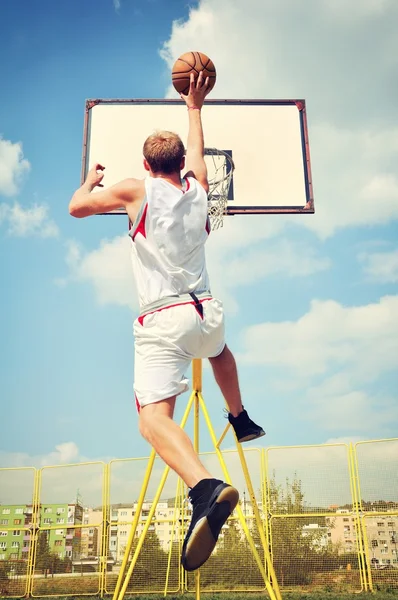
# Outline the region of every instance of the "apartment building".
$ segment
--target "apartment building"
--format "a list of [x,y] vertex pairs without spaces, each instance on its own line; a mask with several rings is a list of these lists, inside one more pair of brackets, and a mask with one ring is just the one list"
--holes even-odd
[[[73,558],[80,554],[80,545],[81,529],[75,526],[81,525],[83,510],[79,504],[58,504],[41,504],[36,516],[41,531],[46,533],[49,551],[55,553],[61,558]],[[18,560],[27,558],[31,542],[31,529],[33,522],[33,505],[0,505],[0,560]]]
[[[367,512],[363,518],[366,529],[366,539],[371,560],[373,566],[384,565],[391,565],[398,568],[398,515],[394,514],[381,516],[373,516]],[[355,523],[356,519],[349,510],[340,509],[336,511],[336,516],[326,517],[326,524],[329,529],[329,535],[331,542],[339,547],[341,553],[348,552],[355,552],[357,549],[357,532]]]
[[[137,503],[132,504],[125,504],[113,505],[111,508],[111,521],[109,539],[109,552],[116,562],[122,561],[131,530],[133,520],[137,510]],[[178,540],[178,530],[180,517],[180,511],[178,511],[175,517],[174,501],[165,501],[159,502],[156,508],[153,521],[149,527],[149,531],[155,532],[159,539],[161,547],[165,550],[168,550],[172,540]],[[139,522],[137,527],[136,536],[140,536],[144,530],[146,519],[148,518],[152,504],[148,502],[143,504]],[[190,519],[191,513],[191,509],[188,504],[184,509],[184,514],[185,518]]]
[[357,540],[356,519],[350,510],[346,509],[337,509],[335,515],[326,518],[326,525],[328,529],[328,534],[330,542],[336,547],[337,547],[340,554],[356,552],[357,548]]
[[102,522],[103,520],[103,514],[102,507],[96,508],[86,507],[83,511],[83,526],[81,529],[81,549],[80,547],[81,557],[98,557],[101,553],[101,543],[103,528]]
[[26,556],[29,549],[30,539],[29,532],[24,531],[25,523],[25,517],[26,505],[0,505],[0,560],[19,560]]
[[374,567],[390,565],[398,568],[398,515],[385,515],[374,517],[366,516],[365,520],[369,552],[371,557],[371,562]]

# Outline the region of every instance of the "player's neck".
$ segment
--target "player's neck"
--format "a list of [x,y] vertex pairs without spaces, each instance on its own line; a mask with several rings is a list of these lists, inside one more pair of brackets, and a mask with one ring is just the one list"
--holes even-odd
[[152,173],[151,171],[150,176],[156,178],[160,178],[177,187],[181,188],[182,183],[181,182],[181,177],[180,173],[167,174],[161,173]]

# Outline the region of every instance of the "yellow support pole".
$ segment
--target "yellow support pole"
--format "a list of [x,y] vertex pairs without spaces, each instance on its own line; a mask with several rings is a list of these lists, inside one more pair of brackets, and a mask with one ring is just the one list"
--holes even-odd
[[109,502],[109,465],[105,464],[103,476],[102,497],[102,520],[101,531],[100,554],[101,559],[100,570],[100,597],[102,598],[106,590],[107,562],[109,535],[109,525],[110,521],[109,516],[110,509]]
[[113,600],[117,600],[128,561],[129,556],[134,539],[137,527],[148,486],[156,455],[155,450],[152,450],[148,463],[143,483],[137,505],[136,513],[133,521],[120,570],[117,582],[113,596]]
[[167,595],[168,583],[170,574],[171,566],[171,562],[173,546],[173,541],[176,527],[177,515],[177,509],[179,510],[178,502],[179,502],[181,492],[180,491],[181,480],[178,477],[177,481],[176,494],[174,506],[174,513],[172,530],[172,534],[169,553],[165,584],[164,593],[164,597],[168,596]]
[[[350,443],[348,450],[349,469],[350,477],[350,484],[354,507],[355,516],[356,538],[356,543],[358,556],[360,575],[361,585],[366,592],[372,586],[371,579],[371,575],[368,574],[368,565],[370,574],[370,566],[367,560],[367,556],[365,552],[364,539],[363,535],[364,535],[360,513],[360,499],[358,494],[357,479],[357,475],[354,455],[352,443]],[[370,582],[367,581],[370,576]]]
[[[115,589],[114,600],[123,600],[125,594],[140,552],[153,517],[161,494],[165,484],[170,468],[166,466],[163,473],[159,486],[154,498],[142,533],[138,541],[137,547],[132,558],[125,580],[121,588],[118,585],[118,592],[120,588],[119,596],[116,595],[116,591]],[[142,500],[140,508],[137,512],[134,521],[135,527],[138,522],[137,514],[138,516],[141,509],[143,502],[143,498],[146,492],[152,468],[150,470],[148,467],[140,497]],[[182,429],[185,427],[195,396],[194,392],[190,398],[180,425]],[[126,550],[123,563],[127,564],[128,558],[132,543],[132,537],[133,527],[129,540],[130,544],[130,548],[126,548]],[[155,458],[155,452],[152,450],[153,457],[152,466]]]
[[32,519],[30,533],[30,545],[28,555],[27,581],[25,593],[27,597],[32,596],[33,586],[33,580],[35,564],[36,546],[38,538],[39,516],[40,512],[38,494],[40,472],[35,469],[34,474],[33,488],[32,505]]
[[228,432],[231,426],[229,422],[228,422],[224,429],[224,430],[219,439],[217,442],[217,447],[220,447]]
[[272,548],[270,531],[268,515],[268,506],[267,495],[266,482],[268,481],[267,476],[268,478],[267,468],[265,458],[265,453],[264,448],[261,451],[261,481],[262,501],[262,505],[264,508],[265,515],[264,522],[265,535],[270,551],[270,561],[272,564],[272,554],[271,548]]
[[[264,566],[258,553],[248,528],[240,505],[238,504],[236,508],[240,522],[260,571],[271,600],[281,600],[281,595],[277,597],[265,571]],[[217,445],[217,441],[207,410],[204,400],[201,394],[199,394],[200,405],[217,455],[224,475],[225,481],[231,485],[231,480],[223,457],[221,451]]]
[[242,447],[237,440],[235,433],[234,434],[237,449],[246,483],[251,500],[256,521],[262,545],[263,545],[264,553],[267,565],[271,578],[272,584],[277,600],[282,600],[282,599],[273,565],[263,527],[261,518],[256,499],[254,490],[250,476],[245,455]]
[[[195,396],[194,411],[194,443],[193,443],[195,452],[199,455],[199,395],[202,390],[202,361],[199,359],[194,359],[192,368],[193,370],[193,388]],[[200,600],[200,571],[198,568],[195,572],[195,599]]]

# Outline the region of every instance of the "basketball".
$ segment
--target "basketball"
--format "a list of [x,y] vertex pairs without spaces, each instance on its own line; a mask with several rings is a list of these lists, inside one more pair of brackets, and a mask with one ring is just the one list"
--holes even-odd
[[195,82],[201,70],[203,71],[204,81],[209,77],[209,90],[212,90],[216,81],[216,71],[214,63],[208,56],[203,53],[194,51],[196,52],[188,52],[180,56],[176,61],[172,69],[172,82],[175,89],[180,93],[185,95],[188,94],[190,82],[190,75],[192,71],[195,75]]

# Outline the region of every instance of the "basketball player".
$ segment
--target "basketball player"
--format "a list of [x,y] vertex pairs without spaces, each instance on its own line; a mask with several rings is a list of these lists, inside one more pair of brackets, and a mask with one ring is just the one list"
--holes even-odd
[[209,188],[204,153],[204,141],[201,118],[201,110],[208,91],[208,81],[201,72],[196,82],[192,74],[188,96],[182,96],[188,109],[189,129],[186,152],[181,139],[174,133],[162,131],[149,136],[143,147],[144,165],[148,175],[144,180],[128,179],[95,194],[89,193],[97,186],[101,186],[105,167],[97,163],[89,172],[85,182],[73,195],[69,207],[70,215],[80,218],[124,207],[132,224],[130,231],[133,266],[140,303],[140,316],[134,321],[135,353],[134,385],[140,432],[170,468],[176,472],[190,489],[189,496],[193,509],[191,522],[182,550],[182,563],[187,572],[199,568],[211,555],[222,527],[240,499],[238,491],[222,481],[213,478],[200,461],[188,436],[173,420],[176,397],[189,388],[184,375],[193,358],[208,358],[219,386],[228,406],[228,418],[240,443],[265,435],[263,429],[251,420],[242,405],[235,360],[225,341],[223,304],[211,295],[205,260],[205,245],[210,229],[207,213],[207,195]]

